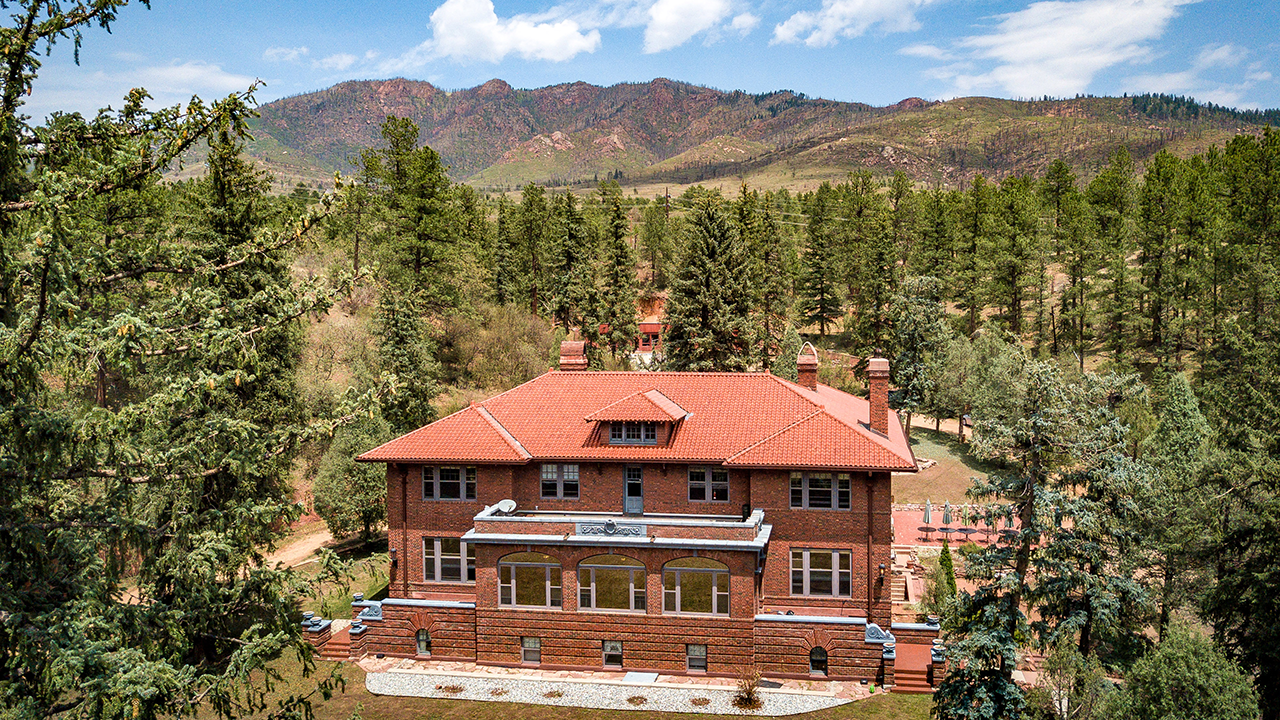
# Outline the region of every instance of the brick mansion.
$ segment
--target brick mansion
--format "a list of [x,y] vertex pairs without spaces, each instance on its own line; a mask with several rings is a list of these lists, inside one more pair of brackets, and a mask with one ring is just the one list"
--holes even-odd
[[769,676],[862,679],[892,683],[895,639],[927,643],[938,634],[934,625],[893,622],[888,578],[892,541],[891,473],[916,471],[915,457],[888,401],[889,361],[870,360],[868,400],[818,383],[818,356],[808,347],[801,352],[795,384],[768,373],[588,372],[582,342],[562,344],[560,368],[368,451],[358,460],[386,464],[390,584],[384,600],[357,600],[349,633],[349,653],[473,661],[480,664],[568,669],[616,669],[733,675],[752,667]]

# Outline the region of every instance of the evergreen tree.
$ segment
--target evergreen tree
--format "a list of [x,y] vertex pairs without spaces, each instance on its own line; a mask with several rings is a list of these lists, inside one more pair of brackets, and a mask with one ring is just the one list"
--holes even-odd
[[1126,149],[1122,147],[1113,157],[1110,164],[1088,185],[1087,196],[1094,213],[1093,222],[1097,228],[1100,245],[1105,256],[1106,284],[1099,290],[1102,296],[1101,311],[1106,315],[1105,344],[1113,359],[1119,362],[1127,362],[1126,352],[1129,340],[1136,334],[1136,328],[1141,322],[1141,314],[1132,312],[1137,305],[1137,290],[1129,260],[1133,250],[1134,223],[1136,207],[1133,183],[1133,163]]
[[494,267],[493,278],[494,299],[500,304],[514,303],[518,298],[521,291],[519,253],[518,224],[515,211],[509,201],[504,197],[499,197],[496,213],[497,217],[495,232],[493,238],[492,262]]
[[774,362],[771,371],[777,376],[796,383],[798,379],[798,371],[797,362],[799,353],[803,346],[803,342],[793,324],[788,324],[784,333],[777,357]]
[[947,598],[954,598],[957,593],[957,587],[954,567],[954,563],[948,543],[944,540],[942,549],[939,558],[939,566],[941,573],[946,585]]
[[520,273],[523,289],[528,301],[531,314],[542,315],[544,298],[539,292],[545,292],[543,277],[546,273],[544,256],[547,252],[548,238],[551,231],[551,215],[545,199],[545,189],[541,186],[530,182],[523,190],[518,213],[518,224],[514,233],[516,266]]
[[382,293],[378,310],[379,363],[382,371],[395,376],[398,386],[394,393],[388,393],[382,397],[382,415],[395,435],[403,434],[424,426],[436,418],[431,402],[440,392],[435,380],[439,373],[439,367],[432,357],[430,340],[425,331],[421,318],[413,303],[389,289]]
[[1177,307],[1175,297],[1183,282],[1175,274],[1179,268],[1175,260],[1182,256],[1182,224],[1186,213],[1183,207],[1185,193],[1181,161],[1166,151],[1160,151],[1148,166],[1139,196],[1139,269],[1145,301],[1150,348],[1160,357],[1168,357],[1172,344],[1168,332],[1171,321],[1170,315]]
[[801,281],[801,312],[806,323],[818,323],[821,335],[826,336],[828,324],[843,316],[843,310],[837,293],[832,222],[830,218],[835,191],[828,183],[823,183],[810,199],[808,208],[807,243],[805,248]]
[[643,253],[643,259],[650,264],[652,282],[656,288],[665,288],[668,283],[671,265],[675,251],[670,220],[670,197],[667,196],[645,205],[642,213],[640,231],[640,243]]
[[985,279],[983,258],[990,244],[995,208],[994,192],[983,176],[979,175],[974,178],[971,190],[965,194],[958,225],[960,241],[957,246],[953,272],[955,280],[954,298],[959,308],[965,310],[967,315],[967,334],[971,336],[977,331],[981,314],[985,308],[984,293]]
[[[45,127],[29,127],[21,111],[45,52],[91,23],[110,27],[122,2],[11,4],[14,26],[1,29],[0,60],[5,66],[0,94],[0,448],[1,503],[0,600],[5,619],[0,634],[0,704],[11,717],[75,716],[153,718],[212,712],[226,717],[265,710],[302,715],[305,698],[288,691],[268,708],[266,664],[281,653],[299,653],[310,672],[310,648],[300,637],[293,605],[300,580],[292,571],[265,566],[263,554],[299,514],[287,483],[300,442],[314,434],[304,423],[295,370],[302,340],[296,319],[330,307],[331,289],[294,279],[288,255],[313,226],[314,217],[296,218],[296,205],[266,197],[266,179],[239,156],[250,113],[251,93],[235,94],[210,106],[194,98],[181,109],[147,110],[147,93],[133,90],[120,109],[92,116],[56,114]],[[207,140],[207,174],[199,179],[162,185],[161,170]],[[110,216],[121,209],[143,214],[131,219]]]
[[945,307],[939,300],[942,284],[933,277],[911,278],[904,284],[901,293],[895,296],[888,314],[892,329],[892,381],[899,390],[894,407],[906,411],[905,429],[909,441],[912,415],[925,407],[933,392],[942,350],[952,334],[947,322]]
[[693,209],[688,222],[688,236],[680,273],[675,279],[666,306],[666,325],[664,369],[680,371],[747,371],[755,357],[755,326],[751,319],[750,272],[739,235],[721,207],[711,200],[703,200]]
[[753,313],[758,320],[761,339],[759,356],[762,369],[770,369],[779,353],[786,329],[790,324],[792,297],[794,287],[795,248],[789,237],[781,233],[768,197],[762,199],[757,191],[750,191],[744,183],[735,206],[735,217],[751,270]]
[[629,224],[621,203],[621,192],[616,183],[601,188],[601,200],[606,213],[605,262],[602,273],[601,308],[601,322],[609,328],[604,340],[614,359],[627,354],[634,348],[638,334],[635,269],[636,263],[634,253],[626,237]]
[[553,245],[554,253],[554,294],[551,300],[554,320],[568,332],[581,324],[580,319],[590,288],[595,282],[591,243],[587,225],[572,193],[565,193],[559,197],[555,203],[554,221],[556,229]]
[[988,296],[992,304],[1001,309],[1009,330],[1017,337],[1024,333],[1024,320],[1028,297],[1043,278],[1044,261],[1041,248],[1036,198],[1031,184],[1026,178],[1009,178],[1001,186],[997,196],[997,219],[986,259],[988,282]]

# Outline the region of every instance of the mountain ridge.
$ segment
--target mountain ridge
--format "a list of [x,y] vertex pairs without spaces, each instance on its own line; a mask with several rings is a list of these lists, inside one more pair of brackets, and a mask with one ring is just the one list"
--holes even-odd
[[911,97],[885,107],[815,98],[788,89],[756,94],[720,90],[664,78],[603,86],[578,81],[520,90],[497,77],[470,89],[443,90],[428,82],[395,78],[387,80],[354,80],[262,105],[248,152],[270,169],[282,163],[289,173],[323,177],[350,170],[361,149],[381,144],[379,127],[388,114],[411,118],[422,129],[422,141],[440,153],[453,178],[487,189],[510,189],[533,181],[556,186],[593,183],[605,176],[640,182],[698,182],[727,177],[839,177],[864,167],[880,175],[902,170],[919,182],[962,183],[979,172],[996,177],[1037,171],[1059,156],[1086,173],[1123,145],[1140,161],[1163,148],[1186,156],[1241,132],[1259,132],[1261,125],[1246,114],[1166,96],[1017,100],[974,97],[937,102]]

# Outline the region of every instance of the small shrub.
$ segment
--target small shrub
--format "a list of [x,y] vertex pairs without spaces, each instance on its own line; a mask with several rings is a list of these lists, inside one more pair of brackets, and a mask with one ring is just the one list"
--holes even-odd
[[507,694],[508,690],[501,688],[494,688],[490,690],[490,696],[501,696]]
[[761,675],[754,667],[747,667],[740,671],[737,682],[737,691],[733,701],[734,706],[740,709],[754,710],[761,706],[758,690],[760,685]]
[[643,696],[635,695],[627,698],[628,703],[634,706],[638,706],[643,705],[647,703],[647,699]]
[[691,700],[691,704],[697,707],[704,707],[710,704],[710,699],[703,697],[696,697]]
[[465,688],[460,685],[446,685],[441,689],[445,692],[453,694],[457,694],[463,692]]
[[555,691],[550,691],[543,694],[543,698],[553,699],[563,697],[563,691],[553,690]]

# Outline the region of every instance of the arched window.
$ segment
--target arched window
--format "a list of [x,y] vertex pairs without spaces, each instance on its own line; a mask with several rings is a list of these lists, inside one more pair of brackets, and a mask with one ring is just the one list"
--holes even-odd
[[663,569],[664,612],[729,615],[729,578],[728,567],[722,563],[705,558],[687,557],[668,562]]
[[645,567],[640,561],[625,556],[608,554],[594,556],[583,560],[579,566],[579,608],[584,609],[642,611],[646,610]]
[[811,649],[809,657],[811,674],[827,675],[827,663],[828,657],[826,649],[819,647],[815,647]]
[[499,562],[499,604],[506,606],[543,607],[561,608],[561,569],[558,561],[549,555],[533,552],[523,552],[505,556]]
[[416,633],[417,655],[431,655],[431,638],[428,629],[419,629]]

